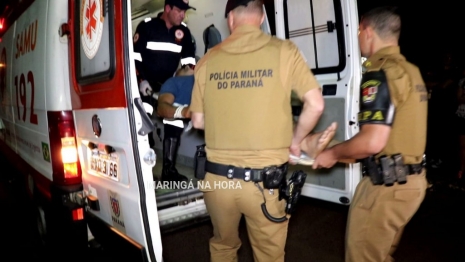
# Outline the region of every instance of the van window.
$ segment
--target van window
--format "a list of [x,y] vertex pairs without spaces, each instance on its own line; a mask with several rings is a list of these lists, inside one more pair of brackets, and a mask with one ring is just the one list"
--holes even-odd
[[[339,73],[345,68],[345,58],[344,35],[343,33],[344,27],[341,4],[341,0],[293,0],[291,1],[283,1],[284,8],[286,38],[294,42],[300,49],[305,57],[309,66],[314,74]],[[318,9],[318,13],[313,11]]]
[[113,77],[115,69],[115,37],[113,24],[115,19],[114,16],[113,5],[111,1],[102,1],[103,5],[96,5],[94,1],[79,0],[75,2],[75,16],[74,31],[76,32],[74,40],[76,65],[75,70],[77,80],[79,84],[84,85],[90,84],[106,80],[110,80]]

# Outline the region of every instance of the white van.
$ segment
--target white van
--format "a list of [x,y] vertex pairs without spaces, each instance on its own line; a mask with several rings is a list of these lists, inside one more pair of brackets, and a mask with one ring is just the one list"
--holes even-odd
[[[137,24],[146,18],[156,16],[163,8],[164,0],[134,0],[130,1],[90,0],[24,0],[12,2],[0,19],[0,149],[21,172],[30,196],[37,204],[37,217],[39,230],[48,240],[57,239],[62,248],[87,247],[88,227],[94,238],[106,248],[116,253],[130,254],[134,261],[163,261],[161,233],[206,219],[208,215],[202,197],[194,182],[168,189],[153,181],[160,174],[162,149],[163,122],[155,116],[150,119],[140,98],[137,84],[132,39]],[[323,89],[326,108],[316,130],[321,130],[333,121],[339,122],[335,139],[346,140],[358,132],[359,87],[361,75],[361,60],[357,42],[358,20],[356,0],[275,0],[264,2],[267,18],[262,28],[267,33],[291,40],[297,44]],[[360,164],[338,164],[332,169],[315,171],[308,167],[294,165],[291,170],[302,169],[308,174],[302,195],[346,205],[351,203],[354,190],[361,177]],[[224,16],[226,0],[191,0],[190,5],[197,8],[187,12],[185,23],[196,40],[197,56],[201,58],[205,53],[204,30],[213,24],[224,40],[229,34]],[[196,146],[203,143],[203,133],[193,129],[183,134],[178,155],[178,171],[193,179],[193,160]],[[298,118],[302,104],[297,100],[291,100],[293,115]],[[153,129],[156,143],[155,150],[149,148],[148,135]]]

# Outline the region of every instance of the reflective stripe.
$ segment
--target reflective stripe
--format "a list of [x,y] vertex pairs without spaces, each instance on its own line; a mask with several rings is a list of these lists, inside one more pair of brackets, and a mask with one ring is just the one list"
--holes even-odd
[[151,18],[149,17],[147,18],[145,18],[144,21],[147,22],[151,21]]
[[138,53],[134,52],[133,55],[134,55],[134,59],[139,61],[142,62],[142,58],[140,53]]
[[147,42],[147,44],[146,48],[151,50],[160,51],[169,51],[177,53],[180,53],[182,49],[182,46],[171,43],[161,42]]
[[163,119],[163,124],[166,124],[174,126],[181,128],[184,128],[184,124],[182,120],[169,120]]
[[181,65],[192,64],[192,65],[196,65],[196,61],[195,58],[191,57],[187,57],[189,58],[185,58],[181,59]]

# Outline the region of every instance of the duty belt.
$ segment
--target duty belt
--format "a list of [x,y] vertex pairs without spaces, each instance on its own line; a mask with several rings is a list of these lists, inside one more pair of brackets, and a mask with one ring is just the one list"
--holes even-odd
[[423,170],[424,166],[421,162],[420,164],[408,164],[406,165],[408,168],[410,172],[411,173],[407,175],[421,174]]
[[280,166],[270,166],[259,169],[245,168],[237,167],[230,165],[225,165],[211,162],[207,160],[206,162],[205,171],[217,175],[224,176],[230,179],[236,178],[237,179],[241,179],[247,182],[249,181],[258,182],[262,182],[264,178],[265,173],[272,170],[280,169],[287,172],[287,163]]
[[[420,164],[410,164],[404,165],[408,168],[409,172],[407,175],[417,175],[422,173],[424,166],[421,162]],[[365,176],[366,176],[370,175],[367,173],[362,174]]]

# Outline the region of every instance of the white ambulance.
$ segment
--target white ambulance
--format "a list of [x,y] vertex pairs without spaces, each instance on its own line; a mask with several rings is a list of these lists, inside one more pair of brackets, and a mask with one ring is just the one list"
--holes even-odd
[[[97,241],[110,250],[132,255],[131,261],[163,261],[161,233],[206,219],[208,215],[200,192],[193,182],[168,189],[153,180],[161,172],[161,161],[156,162],[162,151],[163,123],[155,115],[150,119],[145,111],[151,108],[141,102],[137,83],[132,42],[134,31],[138,23],[155,16],[163,10],[164,0],[24,0],[12,1],[0,18],[0,151],[23,173],[24,183],[37,207],[38,228],[45,240],[66,246],[87,246],[88,227]],[[267,18],[262,28],[265,32],[284,39],[289,39],[298,45],[322,87],[326,105],[324,113],[316,129],[321,130],[334,121],[338,122],[337,140],[346,140],[358,132],[357,118],[361,72],[361,60],[357,42],[358,20],[356,0],[275,0],[264,2]],[[361,177],[360,164],[338,164],[332,169],[315,171],[308,167],[294,165],[291,170],[302,169],[308,174],[302,195],[345,205],[350,204],[355,188]],[[191,0],[189,4],[197,9],[187,11],[185,23],[195,38],[198,58],[205,53],[204,30],[213,25],[224,40],[229,34],[224,16],[226,0]],[[178,155],[178,171],[193,179],[193,160],[196,146],[203,143],[203,134],[196,129],[184,132]],[[294,98],[290,103],[297,119],[302,104]],[[155,151],[149,147],[148,135],[153,129],[156,142]]]

